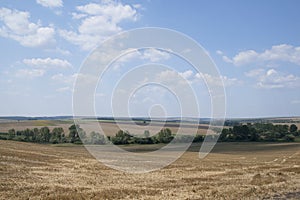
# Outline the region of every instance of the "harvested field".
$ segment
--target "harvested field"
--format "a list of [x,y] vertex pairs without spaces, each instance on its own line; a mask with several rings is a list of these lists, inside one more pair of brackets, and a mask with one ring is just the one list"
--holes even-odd
[[[205,159],[198,159],[199,144],[194,145],[182,157],[172,164],[158,171],[142,174],[130,174],[110,169],[93,158],[83,146],[67,145],[45,145],[8,141],[0,141],[0,199],[133,199],[271,199],[300,199],[300,143],[219,143]],[[138,151],[141,146],[126,146]],[[151,149],[151,144],[144,147]]]

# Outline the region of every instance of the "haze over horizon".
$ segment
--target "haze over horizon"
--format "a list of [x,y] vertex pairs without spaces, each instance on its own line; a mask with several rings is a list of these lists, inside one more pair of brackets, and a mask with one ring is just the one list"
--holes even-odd
[[[231,0],[226,2],[218,1],[191,1],[187,3],[177,0],[171,2],[155,0],[140,2],[136,0],[116,1],[103,0],[77,1],[54,0],[50,1],[39,0],[26,2],[11,0],[3,0],[0,4],[0,38],[2,57],[0,64],[0,95],[1,99],[0,116],[61,116],[72,115],[72,92],[75,79],[80,76],[79,70],[83,62],[93,49],[107,38],[117,33],[135,28],[150,27],[160,27],[174,30],[187,35],[202,45],[218,67],[225,86],[227,107],[227,118],[291,117],[300,115],[300,35],[299,12],[300,2],[296,0],[280,1],[256,1],[243,2]],[[109,105],[114,83],[118,81],[124,72],[131,70],[134,66],[149,63],[159,63],[173,67],[178,73],[167,70],[155,74],[155,80],[163,80],[177,88],[184,87],[179,80],[179,76],[184,78],[195,89],[200,109],[200,118],[210,117],[211,108],[209,94],[202,79],[203,75],[213,84],[214,78],[198,73],[188,64],[171,54],[155,49],[148,49],[135,51],[121,59],[112,66],[103,80],[103,88],[95,91],[96,109],[96,116],[114,116]],[[129,105],[132,116],[180,116],[180,110],[175,96],[155,86],[151,86],[139,91],[133,96]],[[154,106],[158,104],[164,106],[164,110]]]

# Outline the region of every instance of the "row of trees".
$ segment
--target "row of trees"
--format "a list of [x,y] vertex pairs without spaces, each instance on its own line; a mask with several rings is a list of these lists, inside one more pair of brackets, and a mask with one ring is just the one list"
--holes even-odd
[[7,136],[5,138],[2,133],[2,139],[14,140],[27,142],[46,143],[54,143],[52,144],[61,143],[81,143],[81,141],[80,137],[85,137],[85,133],[79,126],[73,125],[69,127],[69,133],[66,137],[66,135],[63,128],[59,127],[55,127],[52,131],[47,127],[43,127],[39,129],[38,128],[21,130],[16,131],[15,129],[10,129],[7,134],[3,134]]
[[257,123],[251,124],[253,123],[247,123],[249,124],[244,124],[236,125],[231,128],[225,129],[223,129],[221,134],[219,138],[219,141],[294,141],[296,136],[300,136],[300,131],[298,131],[298,127],[294,124],[290,125],[291,126],[285,125],[275,125],[271,123]]
[[111,142],[116,145],[121,144],[151,144],[164,143],[168,143],[172,141],[174,138],[174,142],[177,143],[198,142],[200,142],[204,140],[204,136],[200,135],[198,135],[195,137],[191,135],[184,135],[175,137],[172,133],[170,129],[166,128],[165,128],[155,135],[150,137],[150,133],[146,130],[143,137],[133,136],[129,134],[129,132],[121,130],[113,137],[110,138]]
[[[121,130],[117,132],[115,136],[109,136],[107,137],[102,134],[95,132],[94,131],[87,135],[85,131],[77,125],[74,124],[69,127],[69,133],[65,134],[63,128],[59,127],[54,128],[51,132],[48,127],[29,129],[19,131],[15,131],[15,129],[10,129],[7,134],[1,134],[0,139],[4,139],[22,141],[26,142],[47,143],[51,143],[55,144],[59,143],[92,144],[103,144],[112,143],[117,145],[124,144],[146,144],[169,143],[175,138],[170,129],[166,128],[161,130],[160,132],[153,136],[150,136],[150,132],[146,130],[144,133],[143,137],[135,136],[131,135],[128,131]],[[200,135],[194,137],[190,135],[185,135],[176,137],[174,141],[179,143],[188,142],[199,142],[203,141],[204,137]]]
[[[195,142],[200,142],[204,140],[204,136],[200,135],[193,136],[191,135],[183,135],[175,137],[171,130],[167,128],[163,129],[154,136],[150,136],[150,132],[146,130],[144,133],[143,137],[135,136],[126,131],[122,130],[118,131],[115,136],[105,136],[96,132],[92,132],[87,135],[85,131],[77,125],[74,124],[69,127],[69,133],[66,135],[63,128],[59,127],[54,128],[51,132],[48,127],[30,129],[26,129],[21,131],[15,131],[14,129],[10,129],[8,133],[0,134],[0,139],[5,139],[29,142],[46,143],[50,143],[57,144],[55,143],[96,144],[103,144],[112,143],[117,145],[124,144],[146,144],[169,143],[174,139],[174,142],[180,143]],[[218,140],[223,142],[246,141],[294,141],[296,137],[300,136],[300,132],[295,124],[289,125],[276,125],[269,123],[264,124],[260,123],[250,123],[246,124],[235,125],[231,128],[224,128]],[[209,135],[209,137],[216,137],[213,135]]]
[[65,136],[64,131],[63,129],[59,127],[55,128],[51,131],[48,127],[44,127],[39,129],[38,128],[21,130],[22,131],[15,131],[15,129],[11,129],[8,131],[8,135],[7,139],[12,140],[24,141],[29,142],[48,143],[58,143],[65,142],[68,140]]

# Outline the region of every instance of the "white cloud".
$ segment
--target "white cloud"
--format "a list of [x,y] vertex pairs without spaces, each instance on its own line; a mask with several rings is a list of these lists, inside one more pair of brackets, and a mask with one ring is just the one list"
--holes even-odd
[[207,81],[207,84],[220,86],[224,86],[223,85],[228,87],[234,85],[238,85],[242,84],[242,82],[235,78],[230,78],[226,76],[224,76],[216,77],[209,74],[203,73],[195,73],[191,70],[184,71],[179,73],[175,71],[167,70],[162,72],[157,76],[159,81],[160,80],[164,82],[167,82],[175,86],[179,84],[180,85],[192,84],[201,81]]
[[115,70],[118,70],[126,63],[134,61],[141,60],[146,62],[150,61],[151,62],[159,62],[164,60],[168,60],[170,58],[170,54],[168,52],[161,50],[153,48],[149,48],[145,49],[131,49],[125,50],[127,51],[122,53],[124,53],[121,57],[117,59],[113,66],[114,71]]
[[207,84],[214,86],[213,85],[221,86],[225,85],[223,86],[227,87],[235,85],[241,85],[242,83],[242,82],[235,78],[228,78],[230,77],[220,75],[220,77],[216,77],[209,74],[203,73],[196,73],[195,76],[196,81],[203,80],[204,80],[208,83]]
[[192,70],[188,70],[182,73],[179,73],[183,78],[188,79],[192,77],[193,73],[193,71]]
[[252,64],[264,64],[274,62],[285,62],[292,63],[298,65],[300,65],[300,47],[295,47],[291,45],[283,44],[279,45],[276,45],[271,47],[271,49],[268,49],[260,53],[253,50],[248,50],[240,52],[231,59],[226,56],[223,56],[223,61],[232,63],[237,66],[247,65]]
[[27,78],[31,78],[40,77],[44,75],[45,74],[45,70],[41,69],[21,69],[17,71],[16,74],[17,77]]
[[170,58],[170,54],[167,52],[153,48],[149,48],[149,49],[144,50],[142,57],[143,59],[150,60],[152,62],[158,62],[164,60],[166,60]]
[[61,0],[36,0],[37,3],[45,7],[53,8],[56,7],[62,7],[63,5],[63,1]]
[[158,83],[159,82],[164,83],[164,84],[174,86],[174,87],[181,86],[185,86],[191,84],[191,82],[183,77],[182,74],[185,74],[186,72],[179,73],[175,71],[171,70],[166,70],[159,73],[156,78]]
[[278,71],[274,69],[265,70],[263,69],[254,69],[244,74],[247,76],[253,78],[256,80],[256,87],[261,88],[271,89],[276,88],[291,88],[300,87],[300,77],[295,76],[291,74],[286,74]]
[[55,32],[54,28],[50,26],[46,27],[41,26],[40,22],[34,23],[29,21],[30,13],[16,10],[12,10],[7,8],[0,8],[0,22],[2,22],[2,26],[0,28],[0,36],[12,39],[18,42],[22,45],[28,47],[33,47],[44,46],[55,42],[54,37]]
[[217,50],[216,53],[219,55],[223,55],[223,52],[221,50]]
[[65,56],[69,56],[73,54],[69,51],[65,49],[62,49],[58,47],[54,48],[56,49],[47,49],[44,51],[58,53]]
[[260,76],[265,73],[265,70],[263,69],[255,69],[253,70],[252,70],[248,72],[245,73],[246,76],[251,77],[256,77]]
[[168,52],[161,50],[153,48],[149,48],[145,49],[140,49],[142,50],[135,49],[131,49],[127,50],[123,56],[118,59],[118,62],[122,63],[129,62],[136,59],[140,59],[153,62],[158,62],[163,60],[167,60],[170,58],[170,54]]
[[25,64],[32,67],[47,68],[47,69],[56,68],[71,68],[72,66],[67,60],[63,60],[55,58],[56,59],[49,58],[49,57],[44,59],[40,58],[24,59],[23,62]]
[[75,19],[80,19],[88,16],[86,15],[88,14],[85,14],[73,12],[72,14],[72,18]]
[[225,62],[230,63],[232,63],[232,60],[226,56],[224,55],[223,54],[222,58]]
[[60,34],[63,38],[72,43],[79,46],[84,50],[89,50],[95,47],[102,41],[108,37],[122,30],[120,23],[127,20],[132,21],[136,21],[137,17],[137,10],[133,7],[129,5],[124,5],[119,2],[108,1],[110,2],[103,2],[98,4],[94,3],[90,3],[83,6],[79,6],[76,8],[78,12],[76,13],[72,13],[73,19],[80,19],[81,23],[77,31],[60,30]]

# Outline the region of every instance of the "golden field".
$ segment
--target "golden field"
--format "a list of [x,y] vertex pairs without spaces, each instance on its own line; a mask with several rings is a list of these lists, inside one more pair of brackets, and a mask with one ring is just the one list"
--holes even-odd
[[[0,140],[0,199],[300,199],[300,143],[218,143],[210,154],[204,159],[198,159],[198,151],[200,144],[195,144],[180,158],[172,164],[160,170],[142,174],[130,174],[110,169],[92,157],[83,146],[69,145],[47,145]],[[152,145],[135,146],[125,146],[125,148],[137,151],[141,148],[152,148]]]

